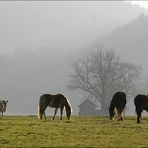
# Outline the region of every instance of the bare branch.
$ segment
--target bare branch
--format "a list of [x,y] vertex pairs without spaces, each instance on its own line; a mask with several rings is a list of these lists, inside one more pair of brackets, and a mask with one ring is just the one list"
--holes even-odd
[[111,97],[115,91],[124,91],[127,93],[133,92],[131,91],[135,89],[135,87],[138,79],[140,75],[141,68],[138,66],[133,64],[120,62],[120,58],[116,54],[116,52],[112,49],[105,49],[101,46],[96,46],[95,49],[91,50],[87,55],[85,55],[80,59],[73,64],[72,67],[74,71],[73,75],[71,75],[71,80],[69,85],[69,89],[70,88],[75,90],[78,89],[86,93],[89,97],[91,96],[94,100],[94,98],[103,104],[101,105],[105,107]]

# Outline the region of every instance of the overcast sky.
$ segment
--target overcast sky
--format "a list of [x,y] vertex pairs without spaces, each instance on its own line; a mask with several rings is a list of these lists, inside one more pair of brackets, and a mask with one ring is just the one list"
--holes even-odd
[[148,9],[148,1],[130,1],[133,5],[137,5],[144,8]]
[[0,1],[0,18],[1,22],[0,27],[0,53],[11,53],[15,50],[23,49],[27,48],[34,49],[42,47],[61,48],[59,49],[80,48],[85,44],[90,43],[95,39],[101,37],[116,27],[124,24],[138,15],[139,13],[144,11],[144,9],[137,9],[130,11],[130,6],[126,6],[126,8],[120,3],[126,3],[118,1],[113,2],[93,1],[95,2],[87,1],[81,1],[83,2],[73,1],[68,2],[60,1],[54,1],[56,2],[48,1],[41,2],[39,1],[20,1],[22,2],[14,1]]

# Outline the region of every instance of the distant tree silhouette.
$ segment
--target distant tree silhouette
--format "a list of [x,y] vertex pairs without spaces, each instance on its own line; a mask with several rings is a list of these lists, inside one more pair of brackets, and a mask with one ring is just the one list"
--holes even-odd
[[141,67],[133,64],[121,62],[119,56],[117,56],[115,51],[112,49],[105,49],[101,46],[96,46],[95,49],[90,50],[88,53],[83,56],[83,57],[72,64],[73,72],[73,74],[69,77],[71,77],[70,81],[68,85],[70,89],[75,90],[79,90],[83,92],[87,95],[87,98],[94,99],[95,101],[99,101],[101,104],[102,115],[107,113],[107,105],[108,107],[113,94],[117,91],[122,91],[128,94],[131,94],[136,88],[137,81],[140,75],[141,69]]

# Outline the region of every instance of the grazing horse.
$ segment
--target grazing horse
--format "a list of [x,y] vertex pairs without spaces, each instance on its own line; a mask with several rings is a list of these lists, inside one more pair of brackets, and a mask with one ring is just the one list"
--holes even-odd
[[134,100],[135,108],[137,115],[137,123],[140,123],[140,119],[142,111],[145,110],[148,112],[148,96],[140,94],[136,96]]
[[64,107],[65,107],[66,113],[68,120],[70,120],[70,118],[72,110],[69,100],[63,95],[61,94],[53,95],[49,94],[45,94],[41,96],[39,101],[38,112],[38,118],[41,119],[42,119],[42,118],[44,114],[44,117],[46,120],[45,111],[47,107],[47,106],[55,108],[55,112],[53,118],[54,121],[55,116],[57,112],[57,111],[59,107],[61,111],[61,115],[60,120],[62,120],[62,116]]
[[112,98],[109,110],[110,117],[111,121],[114,117],[115,115],[115,109],[117,111],[118,115],[118,121],[121,120],[123,120],[123,114],[122,116],[123,112],[124,108],[125,108],[126,102],[126,94],[123,92],[116,92],[113,96],[113,98]]
[[0,109],[1,115],[3,118],[3,114],[6,110],[7,105],[8,101],[7,99],[7,101],[3,100],[1,100],[0,103]]

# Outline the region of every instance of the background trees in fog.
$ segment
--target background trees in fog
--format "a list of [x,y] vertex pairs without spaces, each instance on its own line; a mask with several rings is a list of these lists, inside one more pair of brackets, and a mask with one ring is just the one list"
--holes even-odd
[[122,62],[119,57],[113,49],[105,49],[101,46],[96,46],[95,48],[91,50],[86,54],[72,64],[73,73],[70,80],[69,84],[69,88],[73,90],[79,90],[84,93],[88,98],[99,102],[101,105],[102,114],[106,114],[107,112],[107,106],[109,106],[109,103],[113,94],[117,91],[123,91],[127,93],[128,94],[132,94],[136,89],[136,88],[138,81],[139,76],[140,78],[141,67],[137,65],[129,63]]

